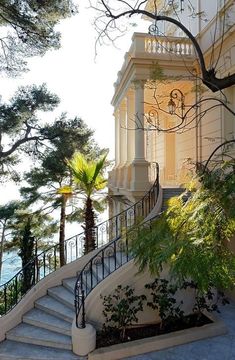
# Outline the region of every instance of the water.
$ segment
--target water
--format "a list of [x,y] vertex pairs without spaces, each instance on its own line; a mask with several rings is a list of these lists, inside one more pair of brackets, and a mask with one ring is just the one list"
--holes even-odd
[[12,278],[21,268],[21,259],[17,254],[17,250],[14,251],[6,252],[3,254],[3,258],[2,275],[0,281],[0,285],[3,284]]
[[[0,281],[0,285],[3,284],[9,280],[20,270],[21,270],[22,266],[21,258],[17,255],[18,250],[12,250],[14,251],[5,252],[3,255],[3,263],[1,277]],[[74,223],[72,224],[67,225],[66,230],[66,238],[68,238],[76,234],[77,233],[82,233],[82,229],[81,224]],[[67,257],[70,261],[75,260],[76,256],[75,255],[76,253],[72,243],[70,247],[68,243],[67,256]],[[96,220],[97,224],[101,223],[102,222],[108,218],[108,211],[106,210],[101,214],[99,214],[99,216]],[[83,247],[78,250],[81,257],[83,251]],[[57,240],[58,234],[57,234],[53,237],[55,237],[55,243],[57,243],[58,239]],[[104,238],[104,243],[106,242]]]

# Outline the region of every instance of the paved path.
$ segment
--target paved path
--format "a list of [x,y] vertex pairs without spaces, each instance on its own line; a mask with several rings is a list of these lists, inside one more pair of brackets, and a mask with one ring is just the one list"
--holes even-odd
[[149,353],[137,356],[131,357],[126,358],[125,360],[192,360],[235,360],[235,303],[228,305],[220,308],[221,312],[220,316],[224,321],[228,328],[228,333],[225,335],[207,339],[198,341],[183,345],[156,352]]

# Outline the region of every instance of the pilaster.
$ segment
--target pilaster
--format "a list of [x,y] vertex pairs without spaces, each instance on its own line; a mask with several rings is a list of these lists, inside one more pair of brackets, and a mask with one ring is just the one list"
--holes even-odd
[[119,140],[120,135],[119,132],[119,110],[117,109],[116,108],[114,112],[115,122],[115,167],[116,169],[119,165],[120,161],[120,153],[119,151],[120,147]]
[[135,94],[133,89],[129,89],[127,95],[127,147],[127,151],[125,168],[124,183],[124,187],[127,189],[131,188],[130,187],[131,175],[131,164],[134,158],[135,148],[135,98]]
[[124,98],[118,108],[119,126],[119,159],[120,159],[117,171],[117,187],[119,188],[123,188],[125,184],[124,183],[125,166],[127,153],[127,126],[126,117],[127,119],[126,110],[126,99]]
[[149,187],[150,184],[149,179],[149,163],[145,157],[145,145],[144,120],[144,113],[145,115],[144,106],[144,89],[145,81],[139,81],[135,83],[134,90],[135,94],[134,98],[135,120],[134,152],[134,156],[133,160],[131,164],[131,175],[130,190],[135,191],[146,191]]

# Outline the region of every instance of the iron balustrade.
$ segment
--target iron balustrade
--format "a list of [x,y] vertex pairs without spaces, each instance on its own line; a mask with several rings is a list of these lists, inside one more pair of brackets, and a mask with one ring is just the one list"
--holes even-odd
[[[0,316],[8,313],[24,296],[27,292],[43,278],[61,267],[59,254],[60,244],[58,243],[38,254],[19,271],[8,281],[0,286]],[[159,190],[159,171],[157,163],[156,165],[156,180],[151,188],[141,200],[129,207],[115,216],[95,226],[92,230],[94,232],[96,240],[96,247],[99,248],[108,243],[107,249],[111,244],[110,240],[118,238],[125,235],[130,228],[138,222],[142,220],[151,212],[157,201]],[[82,232],[64,241],[65,262],[67,264],[81,257],[83,253],[85,236],[84,232]],[[126,245],[128,248],[128,243]],[[115,246],[120,246],[116,244]]]
[[[112,234],[114,240],[103,246],[86,264],[81,271],[76,281],[74,290],[75,296],[74,305],[75,303],[76,322],[76,326],[83,328],[85,327],[85,300],[89,293],[102,281],[113,272],[132,259],[132,255],[130,249],[130,242],[138,233],[141,226],[151,226],[153,219],[144,222],[144,220],[154,207],[156,205],[159,193],[159,169],[157,164],[157,174],[155,182],[151,188],[142,199],[119,214],[108,220],[109,230]],[[112,226],[114,223],[114,233]]]

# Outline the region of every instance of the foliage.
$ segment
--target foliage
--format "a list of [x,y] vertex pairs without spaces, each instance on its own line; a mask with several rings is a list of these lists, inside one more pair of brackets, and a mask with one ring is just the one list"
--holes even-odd
[[36,176],[57,177],[57,182],[61,182],[61,173],[68,173],[68,169],[65,162],[65,158],[70,159],[75,150],[81,150],[86,154],[93,155],[98,151],[95,143],[90,140],[93,133],[80,118],[68,119],[66,114],[62,114],[58,119],[49,123],[43,123],[40,119],[40,113],[54,110],[59,103],[59,98],[48,90],[45,84],[38,86],[34,85],[22,87],[21,86],[9,102],[0,104],[0,169],[1,181],[6,177],[11,176],[15,181],[20,180],[20,174],[14,170],[14,166],[18,163],[23,153],[33,157],[34,161],[39,160],[47,170],[42,176],[40,172]]
[[[45,112],[54,110],[59,102],[59,98],[54,94],[50,93],[44,84],[40,86],[32,85],[33,86],[20,87],[18,90],[9,102],[0,104],[0,168],[1,182],[4,178],[2,177],[11,175],[14,180],[19,181],[19,174],[11,168],[18,163],[20,152],[23,152],[29,155],[36,155],[44,144],[45,147],[47,139],[57,138],[61,129],[59,125],[56,121],[51,125],[41,124],[38,116],[41,111]],[[53,134],[51,129],[54,129]],[[51,133],[47,130],[50,129]]]
[[[15,211],[7,225],[8,232],[10,230],[11,239],[8,243],[8,249],[14,247],[18,249],[18,254],[21,258],[22,262],[22,272],[11,281],[15,284],[16,293],[13,297],[13,301],[17,304],[16,295],[23,295],[31,288],[34,283],[35,279],[38,275],[36,271],[34,258],[38,254],[38,250],[43,249],[46,245],[48,248],[48,240],[58,229],[58,228],[55,222],[50,216],[36,212],[34,213],[30,212],[29,209],[23,207],[24,203],[19,203],[19,208]],[[9,294],[9,298],[11,298],[13,289],[9,283],[7,287]]]
[[19,201],[11,201],[4,205],[0,206],[0,228],[1,232],[0,243],[0,278],[1,280],[2,264],[3,252],[7,247],[9,243],[7,243],[7,235],[10,235],[5,232],[8,230],[8,227],[11,222],[11,219],[14,215],[15,211],[21,207],[19,206],[21,206]]
[[192,308],[192,314],[197,314],[197,321],[199,323],[204,311],[213,312],[219,312],[218,302],[219,302],[223,305],[230,303],[222,291],[217,291],[211,284],[206,291],[202,292],[198,288],[197,284],[192,281],[184,281],[182,286],[165,279],[157,278],[152,282],[145,285],[145,288],[149,289],[152,300],[147,302],[147,305],[153,309],[158,310],[161,321],[161,328],[165,328],[170,325],[173,326],[178,321],[187,322],[187,318],[182,310],[183,300],[176,300],[177,293],[187,289],[193,289],[195,302]]
[[200,317],[201,316],[203,311],[205,310],[209,312],[214,312],[212,311],[220,312],[218,306],[218,302],[219,302],[223,305],[229,304],[229,300],[225,297],[225,295],[223,291],[217,291],[211,284],[208,288],[204,293],[200,293],[197,284],[196,284],[192,281],[187,281],[182,284],[182,289],[185,289],[190,288],[195,290],[195,303],[193,308],[193,312],[196,312],[199,316]]
[[21,294],[22,290],[22,278],[18,278],[13,282],[8,283],[6,289],[2,286],[0,286],[0,316],[6,313],[10,310],[11,310],[13,306],[17,303],[19,298],[19,294]]
[[61,19],[67,18],[76,13],[77,9],[73,4],[71,0],[50,0],[46,1],[32,0],[28,1],[24,0],[1,0],[0,5],[0,20],[1,34],[0,41],[1,45],[0,56],[0,71],[4,72],[12,76],[18,75],[19,73],[27,70],[27,63],[25,59],[30,56],[40,55],[44,55],[47,50],[52,49],[58,49],[60,46],[60,33],[54,29]]
[[80,190],[85,193],[87,197],[90,197],[94,191],[98,191],[103,190],[106,185],[106,181],[103,176],[102,172],[105,165],[105,161],[107,156],[107,154],[101,158],[96,161],[95,160],[91,161],[87,161],[85,157],[84,157],[82,153],[76,152],[68,163],[69,167],[74,175],[74,182],[78,185]]
[[107,153],[98,160],[87,160],[81,153],[77,152],[73,156],[71,160],[67,162],[70,169],[73,175],[73,179],[79,193],[84,196],[84,214],[83,212],[85,238],[84,251],[85,254],[95,249],[96,245],[95,232],[94,234],[95,220],[95,215],[93,203],[94,196],[100,194],[100,191],[104,189],[107,183],[103,175]]
[[153,282],[145,285],[145,288],[149,289],[152,297],[152,301],[148,301],[147,304],[150,307],[155,310],[155,309],[159,311],[159,313],[161,320],[161,326],[165,327],[169,323],[171,323],[180,319],[184,316],[184,312],[181,308],[183,301],[177,304],[175,296],[178,289],[177,285],[171,284],[168,280],[164,279],[158,279],[156,278]]
[[162,68],[156,60],[155,63],[154,61],[150,67],[150,80],[153,81],[161,81],[166,80],[166,75],[165,77],[164,72]]
[[183,201],[183,196],[172,198],[169,202],[168,210],[152,225],[151,229],[140,229],[138,236],[131,244],[133,254],[141,270],[148,267],[151,272],[157,274],[161,272],[163,265],[168,264],[170,275],[174,278],[181,284],[189,279],[193,280],[197,284],[199,291],[203,292],[207,291],[211,284],[220,289],[227,289],[233,287],[235,283],[235,257],[228,247],[228,243],[235,232],[235,183],[234,160],[224,163],[219,168],[199,174],[197,178],[198,182],[198,187],[191,194],[187,202]]
[[87,154],[93,151],[91,143],[92,143],[92,132],[80,118],[76,117],[73,119],[67,119],[65,115],[59,120],[59,125],[51,126],[46,129],[44,127],[44,132],[50,139],[50,148],[47,148],[46,152],[36,154],[39,161],[38,166],[36,166],[24,175],[24,180],[26,180],[28,186],[21,187],[21,194],[29,204],[33,203],[38,200],[46,201],[51,201],[52,194],[51,192],[47,193],[48,190],[60,195],[59,189],[65,186],[71,186],[71,175],[66,163],[66,159],[70,159],[77,148]]
[[[21,194],[29,205],[36,204],[41,207],[41,211],[48,212],[60,208],[60,230],[59,234],[60,252],[60,262],[61,266],[65,264],[64,250],[65,230],[65,223],[68,218],[66,211],[69,199],[73,196],[72,183],[72,177],[71,172],[66,164],[66,160],[70,159],[76,150],[78,150],[90,156],[96,151],[96,145],[93,140],[92,136],[93,132],[87,127],[83,120],[77,117],[71,120],[66,118],[65,114],[60,118],[59,130],[51,127],[44,131],[50,139],[50,148],[43,154],[39,153],[38,156],[39,163],[30,172],[26,173],[24,177],[28,184],[20,189]],[[72,221],[77,221],[81,219],[79,210],[72,210],[69,219]],[[53,135],[56,130],[57,138]]]
[[14,248],[20,248],[21,236],[28,221],[30,218],[30,230],[35,240],[35,254],[39,249],[41,250],[48,246],[49,239],[58,231],[58,227],[56,222],[50,215],[35,211],[36,212],[32,212],[29,208],[24,207],[25,203],[21,202],[20,204],[21,206],[18,210],[14,212],[13,216],[12,216],[8,225],[8,230],[10,231],[11,239],[8,243],[7,249]]
[[30,217],[28,217],[24,226],[21,232],[20,243],[20,247],[19,256],[21,257],[22,261],[23,274],[22,285],[22,289],[23,293],[25,293],[31,288],[34,278],[34,263],[28,264],[34,257],[34,252],[35,240],[33,236],[32,237],[31,226],[31,221]]
[[134,289],[129,286],[122,287],[120,284],[114,291],[112,295],[104,296],[101,295],[101,299],[103,300],[103,305],[104,307],[103,314],[105,318],[105,323],[103,327],[105,331],[109,329],[117,329],[120,333],[120,339],[123,341],[125,337],[125,332],[127,327],[133,324],[138,322],[137,316],[138,312],[143,311],[143,304],[146,299],[146,295],[134,295]]

